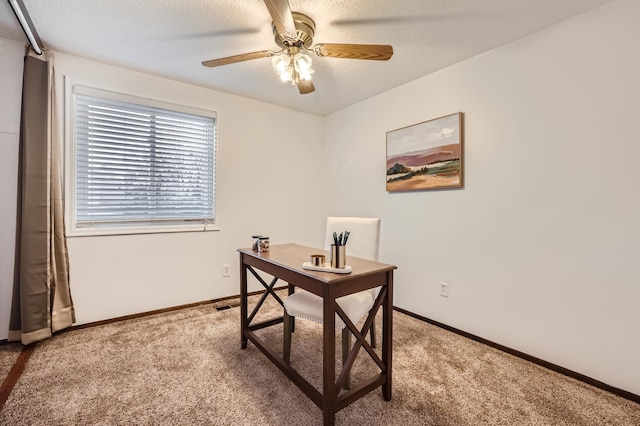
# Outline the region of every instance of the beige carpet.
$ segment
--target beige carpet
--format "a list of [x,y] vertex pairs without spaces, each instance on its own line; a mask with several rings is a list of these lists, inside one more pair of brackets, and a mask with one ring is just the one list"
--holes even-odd
[[11,369],[18,357],[23,346],[15,342],[10,344],[4,344],[0,346],[0,384],[3,381]]
[[[239,308],[217,311],[208,305],[96,327],[66,332],[37,346],[0,415],[1,425],[112,425],[119,424],[272,425],[322,425],[322,412],[250,343],[247,350],[239,350]],[[380,391],[373,392],[338,413],[335,421],[340,425],[640,425],[640,405],[571,379],[395,311],[394,319],[393,401],[384,402]],[[306,321],[298,321],[292,348],[292,365],[317,388],[321,388],[320,326]],[[373,370],[373,363],[360,356],[361,362],[354,366],[353,379],[355,383]],[[277,349],[282,345],[282,327],[278,326],[261,333]],[[272,302],[264,317],[276,316],[280,309]],[[11,352],[11,345],[0,346],[0,352]]]

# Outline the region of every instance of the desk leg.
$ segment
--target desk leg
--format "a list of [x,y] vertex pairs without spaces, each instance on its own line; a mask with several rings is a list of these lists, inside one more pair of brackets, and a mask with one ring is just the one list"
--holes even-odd
[[[290,364],[291,342],[292,334],[295,329],[295,316],[289,316],[285,308],[283,306],[284,337],[283,340],[283,358],[286,364]],[[288,296],[292,295],[294,292],[294,286],[288,283]]]
[[382,388],[383,397],[386,401],[390,401],[392,398],[392,333],[393,297],[393,271],[389,271],[387,274],[387,292],[385,300],[383,303],[383,328],[382,332],[383,336],[382,351],[382,361],[386,368],[386,380]]
[[[288,283],[288,294],[289,296],[295,293],[295,286],[291,285],[293,284]],[[293,317],[290,317],[291,324],[291,331],[292,333],[295,332],[295,316],[291,316]]]
[[240,297],[241,319],[241,349],[246,349],[247,345],[247,338],[245,334],[245,331],[248,326],[248,312],[247,281],[247,266],[244,262],[243,255],[241,252],[240,257]]
[[286,364],[290,364],[291,343],[292,325],[292,320],[294,317],[289,316],[286,310],[283,307],[283,321],[284,325],[283,348],[283,359]]
[[335,300],[329,285],[324,288],[323,307],[323,403],[322,407],[323,411],[323,422],[324,426],[333,426],[335,422],[335,409],[336,397],[335,382],[336,378],[335,373]]

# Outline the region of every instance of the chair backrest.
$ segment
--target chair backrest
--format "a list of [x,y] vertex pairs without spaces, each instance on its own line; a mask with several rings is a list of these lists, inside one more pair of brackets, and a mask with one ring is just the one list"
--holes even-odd
[[328,217],[327,220],[325,246],[325,250],[329,251],[332,243],[333,245],[333,232],[340,233],[346,231],[350,232],[346,247],[347,263],[349,255],[370,260],[378,261],[380,234],[380,218],[342,217]]

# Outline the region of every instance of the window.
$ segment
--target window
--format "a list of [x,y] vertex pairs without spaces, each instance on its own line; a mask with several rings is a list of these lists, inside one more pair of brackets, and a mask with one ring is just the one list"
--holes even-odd
[[90,229],[94,231],[119,229],[119,233],[154,232],[164,230],[205,229],[214,222],[216,123],[216,113],[162,103],[74,85],[75,124],[74,165],[74,230]]

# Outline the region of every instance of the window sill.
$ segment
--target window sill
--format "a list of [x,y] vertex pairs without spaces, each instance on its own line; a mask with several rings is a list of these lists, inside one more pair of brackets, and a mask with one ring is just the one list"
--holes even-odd
[[191,225],[138,226],[100,227],[75,228],[68,230],[66,235],[68,238],[96,236],[123,235],[152,234],[169,233],[202,232],[220,231],[218,226],[211,224],[205,225],[201,224]]

